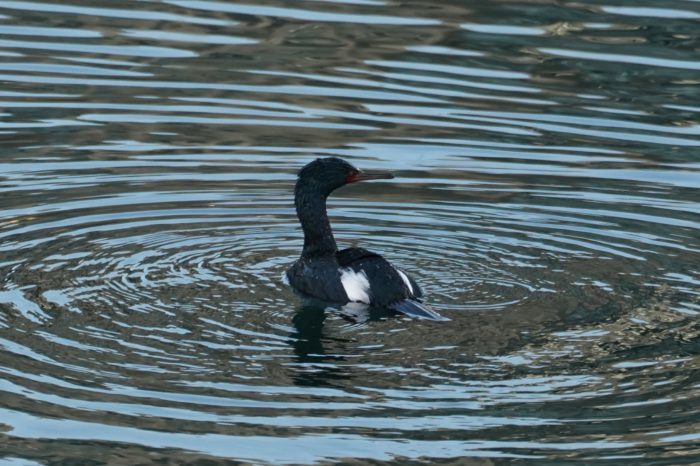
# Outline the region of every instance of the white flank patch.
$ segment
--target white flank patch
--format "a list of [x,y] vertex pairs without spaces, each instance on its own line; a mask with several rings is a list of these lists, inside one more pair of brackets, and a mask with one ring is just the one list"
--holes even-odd
[[291,286],[286,272],[283,272],[281,278],[283,283],[288,286]]
[[351,269],[341,269],[341,282],[350,301],[355,302],[360,302],[368,304],[370,303],[369,293],[370,287],[367,277],[364,271],[358,273]]
[[405,273],[398,269],[396,269],[402,279],[406,285],[411,295],[414,295],[414,291],[409,279]]

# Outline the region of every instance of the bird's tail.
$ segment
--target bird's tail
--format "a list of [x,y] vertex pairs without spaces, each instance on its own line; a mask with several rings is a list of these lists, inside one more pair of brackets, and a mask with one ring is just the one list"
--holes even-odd
[[405,299],[387,306],[392,310],[405,315],[416,318],[439,321],[449,321],[450,319],[440,315],[423,304],[417,301],[408,299]]

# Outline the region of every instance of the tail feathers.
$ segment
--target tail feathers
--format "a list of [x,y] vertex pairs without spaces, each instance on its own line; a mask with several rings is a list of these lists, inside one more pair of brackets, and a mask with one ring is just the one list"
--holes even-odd
[[442,316],[416,300],[405,299],[392,304],[388,306],[390,309],[408,316],[411,317],[430,320],[441,321],[449,321],[450,319]]

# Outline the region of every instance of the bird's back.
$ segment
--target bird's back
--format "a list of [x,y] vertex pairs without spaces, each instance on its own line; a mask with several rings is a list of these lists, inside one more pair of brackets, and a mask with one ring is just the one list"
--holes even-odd
[[447,320],[420,302],[422,291],[414,280],[392,265],[380,255],[361,248],[349,248],[337,252],[333,255],[312,258],[302,257],[286,272],[291,285],[298,291],[309,296],[326,301],[342,303],[357,302],[376,307],[384,307],[395,312],[410,316],[433,320]]
[[404,273],[393,266],[379,254],[360,248],[349,248],[337,252],[336,256],[341,272],[341,280],[347,293],[349,287],[354,287],[348,295],[352,299],[351,293],[363,298],[362,294],[366,294],[367,299],[357,299],[355,300],[376,306],[386,306],[405,299],[416,299],[422,296],[422,292],[416,283]]

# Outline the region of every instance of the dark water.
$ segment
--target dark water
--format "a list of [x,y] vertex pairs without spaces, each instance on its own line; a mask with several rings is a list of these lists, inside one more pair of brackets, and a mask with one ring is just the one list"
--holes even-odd
[[[199,1],[1,1],[0,6],[0,454],[0,465],[192,463],[228,459],[249,463],[420,462],[479,465],[527,464],[699,464],[700,451],[700,5],[697,1],[562,2],[553,0],[404,2],[369,0],[244,3]],[[354,322],[335,312],[303,306],[282,280],[283,271],[299,254],[302,239],[290,198],[296,171],[313,157],[339,155],[364,168],[394,170],[396,180],[344,188],[331,199],[330,212],[339,243],[377,249],[420,281],[435,309],[453,320],[447,323],[395,319]]]

